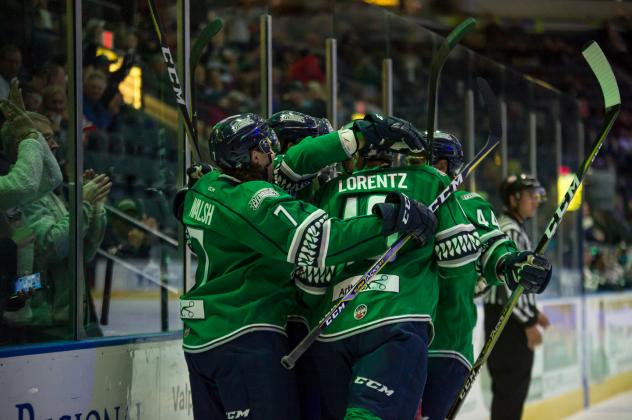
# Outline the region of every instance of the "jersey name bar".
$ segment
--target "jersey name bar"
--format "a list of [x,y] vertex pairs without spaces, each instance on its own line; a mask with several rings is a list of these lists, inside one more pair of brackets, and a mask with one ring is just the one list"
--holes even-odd
[[408,174],[406,173],[387,173],[387,174],[357,175],[338,181],[340,193],[348,191],[366,190],[386,188],[389,189],[409,189],[405,182]]
[[189,215],[190,217],[199,222],[210,226],[215,207],[214,205],[205,202],[195,197]]

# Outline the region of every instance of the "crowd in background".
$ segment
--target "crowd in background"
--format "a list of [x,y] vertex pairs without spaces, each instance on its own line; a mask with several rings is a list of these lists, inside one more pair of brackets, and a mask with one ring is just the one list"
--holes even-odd
[[[319,117],[326,117],[325,70],[325,39],[334,33],[339,40],[339,122],[381,108],[381,61],[386,55],[382,30],[369,33],[358,30],[358,24],[384,26],[379,14],[357,1],[336,7],[355,8],[348,19],[340,18],[332,24],[329,2],[227,2],[209,11],[205,2],[192,2],[191,18],[192,38],[217,16],[223,18],[225,28],[214,37],[199,62],[192,65],[195,101],[200,125],[200,138],[205,138],[213,123],[238,112],[258,112],[260,103],[259,16],[266,11],[273,15],[273,60],[274,110],[293,109]],[[103,223],[107,205],[146,226],[175,236],[176,224],[166,210],[175,185],[177,147],[175,128],[124,101],[119,87],[134,65],[142,70],[142,95],[175,107],[175,100],[145,2],[130,2],[115,7],[99,5],[84,7],[83,42],[83,110],[84,182],[92,187],[107,177],[112,183],[106,195],[90,196],[92,212],[83,219]],[[628,19],[606,23],[599,30],[578,32],[537,32],[511,24],[499,24],[490,19],[467,44],[482,55],[543,80],[580,100],[580,113],[586,129],[587,147],[599,128],[603,114],[601,93],[579,52],[587,39],[597,39],[613,65],[621,87],[624,106],[609,138],[586,181],[586,192],[583,213],[585,280],[589,290],[616,289],[632,285],[632,261],[628,245],[632,238],[632,183],[628,182],[632,169],[632,113],[629,104],[631,79],[629,51],[632,47],[632,25]],[[26,2],[8,1],[0,19],[0,100],[9,97],[12,79],[18,79],[26,111],[38,114],[52,132],[46,143],[59,166],[62,179],[46,193],[13,207],[32,231],[19,233],[37,245],[35,252],[45,246],[53,247],[67,258],[67,242],[53,241],[47,232],[38,237],[36,223],[46,219],[35,207],[53,207],[57,211],[52,220],[66,220],[66,231],[60,229],[58,238],[67,237],[69,175],[66,158],[69,147],[68,88],[64,2],[41,0]],[[423,125],[417,105],[425,100],[425,75],[432,52],[431,44],[400,31],[394,31],[389,53],[394,58],[394,93],[400,105],[398,115]],[[94,276],[94,251],[100,247],[117,256],[151,260],[153,242],[144,230],[109,214],[107,224],[95,226],[99,235],[84,233],[94,242],[86,253],[88,289]],[[165,4],[160,6],[168,43],[176,51],[176,9]],[[20,162],[11,157],[8,144],[15,148],[23,138],[3,139],[0,175],[5,176]],[[441,106],[451,108],[462,99],[449,88]],[[116,63],[101,52],[107,46],[118,55]],[[94,311],[86,301],[86,315],[94,317]]]

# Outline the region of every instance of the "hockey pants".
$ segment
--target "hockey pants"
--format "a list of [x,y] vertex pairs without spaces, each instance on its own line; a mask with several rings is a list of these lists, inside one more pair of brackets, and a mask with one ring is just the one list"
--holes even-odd
[[193,404],[193,412],[195,420],[246,418],[252,420],[295,420],[299,418],[297,388],[294,372],[286,369],[280,363],[280,358],[288,352],[287,338],[281,334],[273,332],[251,332],[220,346],[201,353],[185,353],[185,358],[188,366]]
[[317,365],[321,397],[321,419],[329,419],[356,418],[358,412],[366,411],[383,420],[413,419],[425,384],[427,369],[427,354],[429,327],[427,322],[404,322],[384,326],[333,342],[317,342],[313,347]]
[[438,357],[434,356],[428,357],[428,373],[425,387],[421,403],[421,413],[423,417],[432,420],[444,420],[459,390],[469,373],[470,368],[457,358],[440,356]]

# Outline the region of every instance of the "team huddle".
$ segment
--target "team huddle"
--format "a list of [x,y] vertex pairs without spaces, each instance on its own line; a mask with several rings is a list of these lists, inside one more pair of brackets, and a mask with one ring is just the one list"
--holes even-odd
[[[190,171],[189,188],[177,194],[173,210],[186,229],[187,244],[198,257],[195,286],[181,296],[181,314],[184,324],[183,346],[190,377],[195,419],[247,418],[256,419],[413,419],[417,416],[443,420],[473,364],[472,334],[476,321],[475,288],[482,277],[488,286],[514,289],[521,284],[527,293],[542,293],[551,277],[551,265],[543,256],[522,250],[501,230],[491,205],[475,192],[457,191],[434,212],[428,207],[464,166],[460,140],[446,132],[423,133],[403,119],[371,113],[334,131],[328,121],[292,111],[280,111],[267,120],[253,114],[240,114],[222,120],[213,128],[209,142],[217,168],[199,164]],[[399,237],[409,234],[413,237],[325,329],[291,371],[282,366],[280,359],[344,297],[358,280]]]

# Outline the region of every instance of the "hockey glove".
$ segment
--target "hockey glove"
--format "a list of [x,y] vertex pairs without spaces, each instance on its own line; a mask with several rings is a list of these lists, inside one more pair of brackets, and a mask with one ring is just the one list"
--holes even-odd
[[518,252],[510,253],[502,257],[499,263],[499,268],[500,276],[511,290],[515,290],[518,285],[522,285],[527,293],[534,293],[538,294],[543,292],[547,286],[551,278],[552,272],[552,267],[550,263],[544,256],[536,254],[531,251]]
[[383,227],[382,231],[383,235],[387,236],[397,232],[403,234],[413,234],[422,247],[435,233],[437,225],[437,220],[434,214],[423,204],[415,200],[411,199],[404,194],[397,192],[390,192],[387,196],[384,203],[376,204],[372,209],[372,213],[383,219]]
[[402,153],[409,153],[407,152],[419,153],[424,150],[425,141],[422,133],[418,130],[409,122],[399,118],[386,116],[376,113],[369,113],[361,120],[354,121],[352,128],[357,138],[359,132],[364,140],[358,141],[361,145],[359,152],[365,155],[371,150],[380,151],[396,151]]
[[213,169],[211,165],[203,163],[200,163],[189,167],[186,171],[188,178],[188,187],[191,188],[201,177],[207,173],[212,171]]

